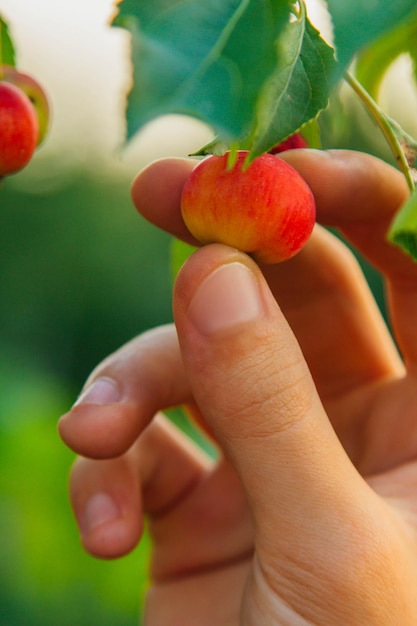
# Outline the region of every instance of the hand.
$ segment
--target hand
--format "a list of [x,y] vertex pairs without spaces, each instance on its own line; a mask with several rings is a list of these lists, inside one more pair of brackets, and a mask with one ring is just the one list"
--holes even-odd
[[[417,265],[384,240],[388,224],[408,193],[401,174],[369,155],[341,151],[327,153],[299,150],[283,155],[305,178],[315,194],[320,224],[335,226],[386,275],[391,318],[401,359],[354,258],[344,245],[318,225],[303,252],[284,264],[259,268],[245,254],[221,245],[206,246],[195,253],[180,271],[173,294],[175,324],[145,333],[109,357],[92,373],[77,404],[59,423],[63,441],[84,457],[76,461],[71,478],[71,498],[85,549],[100,558],[118,557],[138,544],[146,514],[154,543],[151,568],[152,582],[145,613],[146,626],[264,626],[276,625],[413,626],[417,616],[417,336]],[[163,160],[149,166],[134,182],[132,194],[139,211],[153,223],[191,242],[179,213],[181,187],[194,164],[185,160]],[[182,436],[158,411],[183,403],[217,443],[220,458],[211,461]]]

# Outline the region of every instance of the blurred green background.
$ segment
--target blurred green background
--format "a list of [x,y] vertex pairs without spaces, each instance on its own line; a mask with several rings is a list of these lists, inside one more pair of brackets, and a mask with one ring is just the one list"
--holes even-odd
[[170,320],[169,238],[140,219],[131,206],[128,181],[122,179],[104,180],[74,169],[72,177],[52,192],[35,194],[19,187],[18,178],[6,182],[0,192],[0,508],[0,623],[5,626],[54,625],[137,624],[138,605],[146,579],[146,545],[124,560],[106,563],[95,561],[81,550],[67,499],[67,476],[73,457],[56,435],[56,419],[69,408],[89,371],[107,354],[144,329]]
[[35,76],[44,86],[52,103],[52,126],[47,140],[27,169],[3,182],[0,193],[0,626],[125,626],[137,624],[147,579],[148,544],[146,538],[132,555],[114,562],[97,561],[82,551],[67,495],[68,475],[74,456],[57,437],[56,420],[71,406],[91,369],[113,350],[142,331],[171,320],[170,238],[144,221],[134,209],[130,199],[130,184],[135,173],[154,158],[187,154],[207,142],[207,129],[176,116],[153,125],[126,148],[122,146],[124,134],[124,96],[129,84],[128,41],[125,32],[107,26],[115,6],[114,0],[73,0],[69,3],[58,3],[53,0],[2,0],[0,11],[11,27],[20,69]]
[[[175,117],[149,129],[125,151],[118,150],[123,136],[123,92],[128,84],[127,41],[123,33],[106,26],[114,4],[112,0],[74,0],[66,5],[49,0],[2,0],[1,12],[10,20],[19,50],[19,66],[35,75],[45,86],[51,98],[54,112],[50,137],[27,170],[3,182],[0,194],[0,626],[130,626],[136,624],[147,580],[148,540],[129,556],[114,562],[96,561],[82,551],[67,499],[67,479],[73,456],[60,441],[55,430],[58,417],[69,409],[89,372],[103,357],[143,330],[171,320],[169,237],[143,221],[131,206],[129,186],[135,172],[152,159],[166,155],[184,155],[202,146],[210,136],[205,129]],[[330,143],[380,153],[384,150],[377,132],[362,113],[356,110],[357,122],[349,126],[335,114]],[[383,309],[383,289],[379,275],[364,264],[367,276]]]

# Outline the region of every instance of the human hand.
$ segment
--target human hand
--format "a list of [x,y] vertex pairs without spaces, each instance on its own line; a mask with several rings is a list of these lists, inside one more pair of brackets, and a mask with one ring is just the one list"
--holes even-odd
[[[145,333],[109,357],[93,372],[78,403],[60,422],[60,435],[69,446],[84,457],[76,461],[71,478],[71,498],[85,549],[99,557],[118,557],[138,544],[146,514],[154,544],[151,568],[152,580],[145,615],[146,626],[244,626],[276,625],[412,626],[417,614],[417,490],[416,361],[417,265],[383,239],[388,223],[408,192],[400,173],[370,156],[347,152],[294,151],[283,155],[306,179],[316,197],[319,222],[338,227],[386,276],[392,325],[403,356],[401,360],[354,258],[338,240],[318,226],[306,247],[296,257],[280,265],[258,268],[248,256],[219,244],[203,247],[188,260],[176,281],[173,298],[175,324]],[[133,200],[145,217],[172,233],[191,242],[179,213],[179,195],[193,162],[167,159],[153,164],[138,176],[133,186]],[[209,431],[219,447],[219,459],[211,462],[176,430],[158,411],[183,403]]]

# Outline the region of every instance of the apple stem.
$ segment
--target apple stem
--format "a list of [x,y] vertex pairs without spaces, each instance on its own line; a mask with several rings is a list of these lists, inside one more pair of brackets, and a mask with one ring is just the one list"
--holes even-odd
[[411,192],[414,192],[415,186],[408,162],[406,156],[398,138],[395,133],[389,121],[380,107],[354,76],[349,72],[345,72],[345,79],[352,89],[359,97],[372,117],[379,127],[388,143],[397,163],[405,178]]

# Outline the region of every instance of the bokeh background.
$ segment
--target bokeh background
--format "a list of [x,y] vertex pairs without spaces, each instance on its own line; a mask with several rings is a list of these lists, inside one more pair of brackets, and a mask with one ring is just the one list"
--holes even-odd
[[[128,39],[123,31],[108,27],[114,8],[112,0],[74,0],[64,3],[53,0],[0,0],[0,11],[10,23],[21,69],[35,75],[50,94],[53,112],[50,136],[27,170],[5,181],[0,191],[0,626],[125,626],[136,624],[147,581],[148,540],[129,556],[113,562],[97,561],[82,552],[67,499],[67,477],[73,457],[56,435],[56,419],[70,407],[90,370],[106,355],[143,330],[171,320],[170,238],[145,222],[135,213],[130,200],[130,182],[138,170],[160,156],[185,155],[203,145],[212,136],[204,125],[172,115],[148,126],[128,147],[124,146],[124,94],[129,86]],[[416,95],[412,90],[398,104],[388,81],[382,92],[387,106],[415,134]],[[383,291],[379,276],[365,265],[368,277],[383,309]],[[400,79],[411,85],[406,62],[391,71],[391,82]],[[342,145],[365,147],[363,138],[341,132]],[[312,2],[310,8],[312,17],[325,20],[321,8]]]
[[74,457],[57,438],[56,419],[70,407],[90,370],[111,351],[145,329],[171,320],[169,237],[148,224],[135,211],[130,200],[130,182],[138,170],[152,160],[165,155],[185,155],[207,142],[207,128],[175,116],[154,124],[128,146],[124,146],[124,95],[129,85],[128,39],[123,31],[108,27],[114,9],[112,0],[74,0],[64,3],[51,0],[0,0],[0,11],[9,22],[17,49],[19,68],[34,75],[45,87],[53,104],[52,127],[47,141],[26,170],[6,180],[0,191],[0,624],[6,626],[120,626],[136,624],[147,577],[147,541],[132,555],[119,561],[101,563],[83,553],[67,499],[68,472]]

